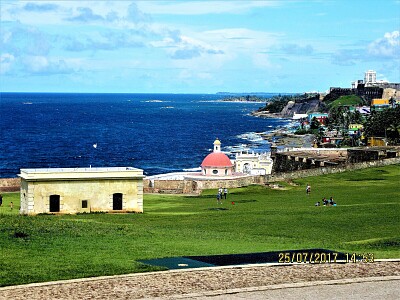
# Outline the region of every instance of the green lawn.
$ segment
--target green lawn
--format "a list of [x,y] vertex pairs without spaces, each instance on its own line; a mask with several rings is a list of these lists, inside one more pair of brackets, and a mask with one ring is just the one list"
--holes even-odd
[[[283,189],[274,189],[258,186],[230,190],[227,200],[220,206],[228,210],[216,210],[216,190],[205,191],[199,198],[173,195],[144,195],[145,214],[101,214],[18,216],[19,193],[3,193],[3,205],[0,209],[0,286],[63,279],[148,271],[158,269],[140,264],[135,260],[189,255],[230,254],[312,248],[322,248],[353,253],[373,252],[376,258],[400,258],[400,165],[382,167],[296,180],[294,186],[282,182]],[[314,203],[324,197],[333,196],[338,207],[315,207]],[[305,194],[306,183],[311,183],[312,191],[310,197]],[[10,200],[14,202],[14,211],[9,206]]]
[[359,96],[353,95],[349,95],[345,96],[342,96],[337,99],[329,104],[329,107],[332,108],[339,106],[354,106],[362,104],[362,100]]

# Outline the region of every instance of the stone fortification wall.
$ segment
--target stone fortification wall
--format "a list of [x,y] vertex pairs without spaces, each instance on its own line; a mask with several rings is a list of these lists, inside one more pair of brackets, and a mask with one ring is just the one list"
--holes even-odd
[[0,192],[15,192],[20,190],[21,179],[19,178],[0,178]]
[[217,179],[207,180],[209,179],[195,180],[155,180],[143,179],[144,187],[144,193],[155,193],[178,194],[200,194],[201,190],[206,189],[216,189],[220,187],[227,188],[234,188],[246,186],[254,184],[264,184],[264,176],[247,176],[245,177],[225,179]]
[[311,155],[328,155],[347,156],[347,151],[348,153],[349,148],[303,148],[305,147],[299,148],[293,147],[291,148],[285,148],[285,151],[297,151],[306,152],[310,154]]
[[263,185],[270,182],[284,181],[294,179],[327,174],[339,173],[353,170],[390,165],[395,164],[400,164],[400,157],[355,163],[351,164],[320,167],[311,169],[300,170],[288,172],[283,172],[267,175],[251,176],[233,179],[195,180],[166,180],[154,181],[153,188],[149,188],[150,181],[146,179],[144,181],[144,193],[159,193],[182,194],[200,194],[201,190],[206,189],[216,189],[220,187],[233,188],[242,187],[256,184]]
[[362,162],[358,163],[342,165],[338,166],[332,166],[322,167],[311,169],[300,170],[289,172],[284,172],[267,175],[265,175],[265,182],[270,182],[283,181],[292,179],[301,178],[312,176],[317,176],[327,174],[339,173],[347,171],[369,168],[370,167],[377,167],[395,164],[400,164],[400,156],[395,158],[391,158],[373,161]]
[[374,147],[362,148],[348,149],[348,156],[347,161],[350,163],[355,163],[365,161],[373,161],[381,159],[390,158],[400,157],[400,146],[390,146],[388,147]]
[[155,193],[176,194],[184,194],[199,193],[196,182],[192,180],[157,180],[143,179],[143,193]]
[[250,176],[232,179],[209,180],[205,180],[197,181],[197,187],[199,190],[208,189],[216,189],[221,187],[224,188],[234,188],[252,185],[255,184],[265,184],[265,180],[263,176],[257,175],[259,176]]

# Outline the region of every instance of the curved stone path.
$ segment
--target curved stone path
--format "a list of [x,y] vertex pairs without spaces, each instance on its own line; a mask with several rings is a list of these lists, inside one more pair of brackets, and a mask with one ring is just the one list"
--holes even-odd
[[388,278],[400,279],[400,261],[389,262],[334,264],[311,264],[277,265],[239,266],[216,268],[181,270],[123,275],[43,283],[0,288],[0,299],[111,299],[130,299],[153,298],[169,299],[178,298],[196,298],[195,295],[206,295],[210,292],[214,295],[223,295],[230,290],[251,289],[257,290],[257,287],[266,287],[276,285],[281,285],[358,278],[376,277],[384,279]]

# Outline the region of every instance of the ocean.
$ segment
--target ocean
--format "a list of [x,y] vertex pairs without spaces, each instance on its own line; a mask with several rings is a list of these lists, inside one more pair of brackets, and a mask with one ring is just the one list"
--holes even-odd
[[224,95],[214,94],[86,94],[64,93],[0,93],[0,178],[16,177],[21,168],[100,167],[130,166],[143,169],[146,175],[151,175],[198,169],[204,157],[212,151],[214,139],[219,138],[222,144],[222,150],[233,158],[235,151],[246,150],[258,152],[270,151],[270,144],[261,138],[257,133],[266,132],[288,125],[289,121],[282,119],[264,119],[251,116],[251,112],[265,105],[264,103],[222,102]]

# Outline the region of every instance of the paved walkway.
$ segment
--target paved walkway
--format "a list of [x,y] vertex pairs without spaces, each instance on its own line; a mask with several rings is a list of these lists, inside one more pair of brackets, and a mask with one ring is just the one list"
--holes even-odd
[[[348,280],[339,280],[315,282],[303,284],[283,285],[277,285],[265,287],[261,287],[252,291],[248,289],[235,290],[225,291],[224,293],[218,292],[193,295],[185,295],[174,297],[177,299],[214,300],[221,300],[225,299],[234,300],[244,299],[253,300],[263,300],[276,299],[295,300],[302,299],[307,300],[350,299],[354,300],[363,299],[375,299],[395,300],[399,299],[400,291],[400,276],[396,279],[386,278],[365,278],[359,283],[360,279]],[[150,299],[163,299],[161,298],[147,298]]]

